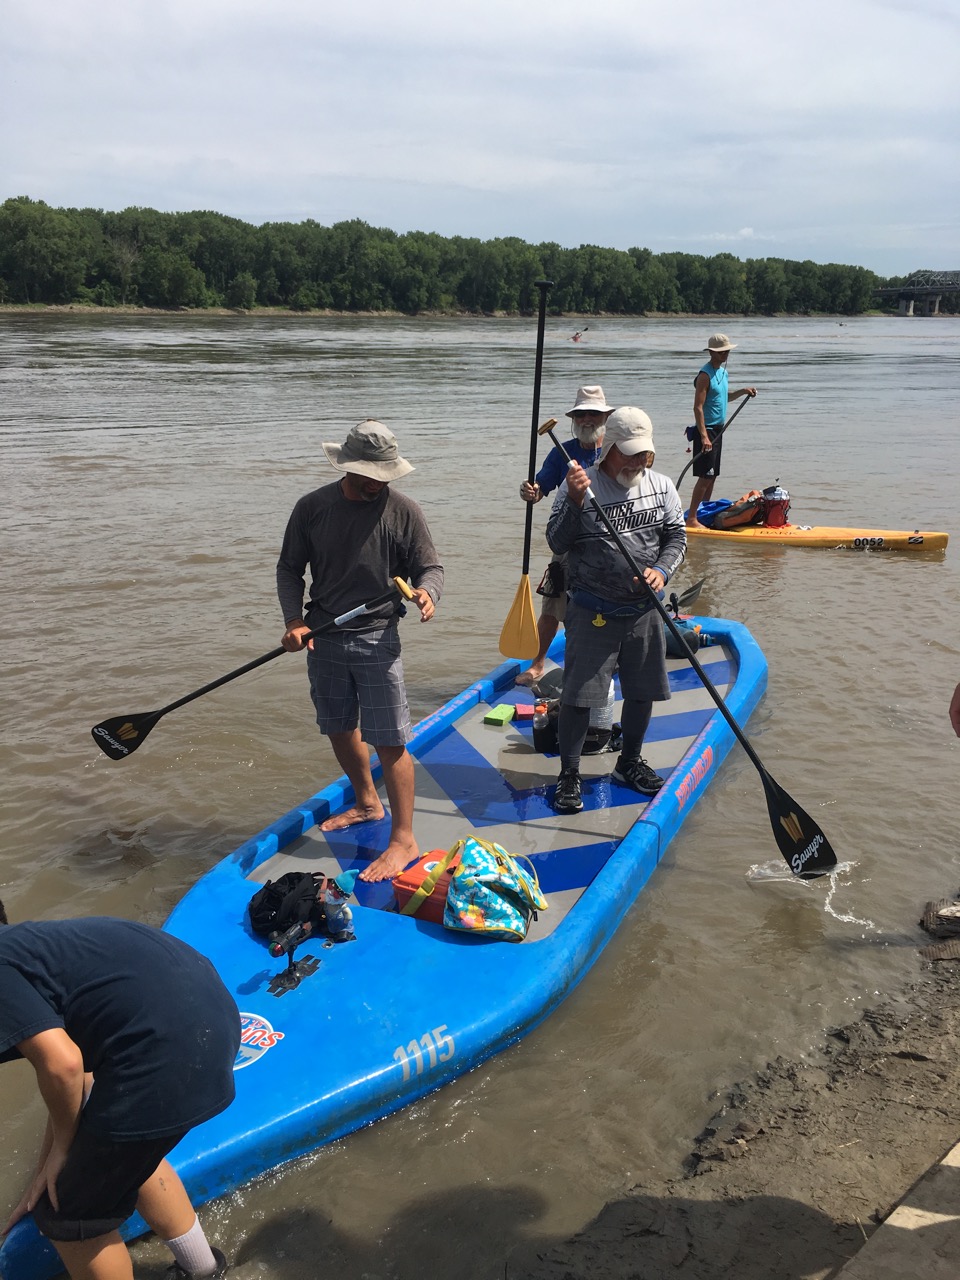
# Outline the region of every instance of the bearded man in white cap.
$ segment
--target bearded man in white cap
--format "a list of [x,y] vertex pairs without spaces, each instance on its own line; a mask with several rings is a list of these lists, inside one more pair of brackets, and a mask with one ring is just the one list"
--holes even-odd
[[[574,406],[564,415],[571,419],[574,438],[563,443],[569,456],[585,467],[593,466],[599,459],[605,424],[613,409],[606,401],[602,387],[597,385],[579,387]],[[566,607],[566,556],[554,555],[538,591],[542,600],[538,627],[539,651],[527,671],[517,678],[516,683],[528,687],[536,683],[543,674],[547,651],[565,617]],[[520,487],[520,495],[525,502],[536,503],[559,487],[567,475],[567,463],[559,448],[555,446],[548,454],[533,483],[525,480]]]
[[[305,642],[307,632],[383,594],[393,576],[410,580],[423,623],[432,618],[443,587],[443,571],[421,509],[413,500],[389,488],[391,482],[415,470],[399,453],[395,436],[382,423],[369,419],[352,428],[343,445],[323,443],[324,454],[343,477],[300,498],[288,522],[277,567],[277,589],[286,627],[280,644],[291,653],[308,644],[307,666],[317,721],[354,789],[355,805],[320,824],[325,833],[384,818],[384,809],[371,774],[368,745],[378,751],[391,813],[391,834],[386,849],[359,874],[363,881],[392,879],[420,853],[413,834],[414,766],[405,746],[411,732],[397,626],[401,608],[392,601],[344,626]],[[305,570],[309,564],[311,576],[308,607],[304,612]]]
[[669,698],[663,624],[645,589],[633,576],[628,563],[585,497],[589,486],[654,591],[660,593],[685,557],[686,539],[682,505],[672,480],[651,470],[655,452],[651,422],[644,410],[626,406],[613,412],[607,421],[600,463],[585,470],[579,465],[570,468],[565,485],[559,492],[548,523],[547,539],[554,552],[568,555],[569,603],[566,620],[566,657],[558,728],[561,770],[553,801],[558,812],[578,812],[583,806],[580,760],[592,709],[605,706],[615,669],[620,671],[623,747],[612,774],[613,783],[645,795],[654,795],[665,782],[640,755],[654,702]]
[[716,438],[726,422],[728,401],[746,396],[755,397],[758,389],[749,386],[729,391],[726,363],[730,352],[736,347],[724,333],[714,333],[708,340],[706,350],[710,359],[699,371],[695,379],[693,454],[692,472],[696,478],[686,523],[690,527],[703,527],[697,517],[698,504],[710,500],[716,478],[720,473],[722,439]]

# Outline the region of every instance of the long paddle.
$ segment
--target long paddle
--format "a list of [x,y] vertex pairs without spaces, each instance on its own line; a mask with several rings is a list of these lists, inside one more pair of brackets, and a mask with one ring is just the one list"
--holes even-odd
[[[514,600],[500,634],[499,649],[506,658],[533,659],[538,655],[540,645],[529,575],[533,504],[529,502],[526,507],[522,575]],[[532,485],[535,479],[538,436],[539,406],[543,356],[547,292],[553,281],[542,280],[534,282],[540,292],[531,433],[528,472],[528,481]]]
[[[94,740],[100,749],[113,760],[123,759],[136,751],[159,720],[169,712],[190,702],[287,652],[283,647],[279,647],[158,710],[147,713],[116,716],[99,723],[91,731]],[[395,599],[397,590],[407,599],[413,599],[413,594],[406,582],[399,578],[393,578],[394,588],[373,600],[339,616],[307,633],[304,637],[306,641],[322,633],[344,625],[351,620],[374,611]]]
[[[749,396],[745,396],[726,422],[716,434],[714,438],[714,444],[722,436],[725,431],[732,423],[736,417],[748,401],[754,397]],[[678,489],[684,477],[696,458],[695,456],[686,465],[677,480],[676,485]]]
[[[639,581],[706,689],[759,773],[764,789],[774,838],[790,869],[799,877],[809,879],[828,873],[837,863],[837,858],[828,840],[818,825],[772,778],[697,658],[683,641],[681,634],[617,532],[589,486],[586,494],[597,517],[611,536],[635,576]],[[569,467],[575,465],[554,433],[555,419],[549,419],[540,429],[540,434],[548,434],[566,459]]]

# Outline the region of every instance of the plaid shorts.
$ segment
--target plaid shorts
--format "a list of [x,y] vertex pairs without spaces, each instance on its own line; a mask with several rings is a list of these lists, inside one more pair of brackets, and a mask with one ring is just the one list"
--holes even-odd
[[635,618],[606,618],[603,626],[593,626],[595,614],[570,600],[566,621],[566,648],[562,697],[562,703],[577,706],[601,707],[607,704],[610,682],[618,668],[624,700],[659,701],[671,698],[665,660],[664,628],[658,612],[651,607],[646,613]]
[[353,731],[359,722],[362,740],[373,746],[403,746],[412,734],[403,676],[400,641],[397,626],[391,625],[380,631],[328,633],[314,638],[313,649],[308,650],[307,663],[311,694],[320,731],[325,734]]

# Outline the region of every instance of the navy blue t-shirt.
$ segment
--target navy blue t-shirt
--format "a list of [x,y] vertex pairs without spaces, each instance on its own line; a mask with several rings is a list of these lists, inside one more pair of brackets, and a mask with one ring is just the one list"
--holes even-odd
[[[558,488],[565,479],[569,469],[568,464],[559,448],[555,446],[549,452],[536,476],[536,481],[540,487],[542,493],[545,497]],[[583,446],[578,439],[574,438],[564,442],[564,447],[568,455],[585,469],[596,464],[599,459],[600,447],[595,445]]]
[[45,1030],[62,1027],[82,1052],[85,1070],[94,1072],[94,1086],[84,1111],[85,1121],[101,1135],[117,1141],[165,1137],[187,1130],[224,1110],[234,1098],[233,1066],[241,1032],[236,1004],[208,960],[182,941],[153,927],[125,920],[101,917],[49,922],[25,922],[0,928],[0,1063],[22,1057],[15,1045]]

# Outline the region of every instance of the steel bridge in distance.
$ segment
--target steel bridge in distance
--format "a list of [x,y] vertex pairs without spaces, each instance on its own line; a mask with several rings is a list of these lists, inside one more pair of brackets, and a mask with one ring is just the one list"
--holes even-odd
[[960,271],[944,271],[922,270],[912,274],[901,285],[877,290],[880,296],[896,296],[898,300],[898,313],[904,315],[938,315],[942,294],[960,292]]

